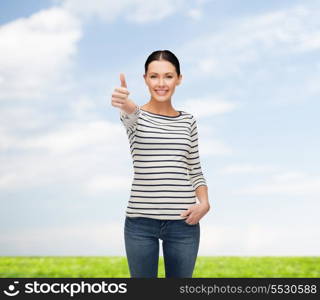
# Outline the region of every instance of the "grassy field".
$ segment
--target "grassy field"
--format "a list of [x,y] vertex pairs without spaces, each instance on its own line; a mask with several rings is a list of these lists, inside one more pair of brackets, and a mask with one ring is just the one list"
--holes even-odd
[[[111,278],[125,278],[130,277],[126,257],[110,256],[101,257],[61,256],[54,257],[48,256],[12,257],[1,256],[0,259],[0,278],[30,277],[34,278],[47,277],[69,277],[94,278],[98,277]],[[268,257],[204,256],[198,256],[194,272],[193,277],[211,278],[224,277],[252,277],[256,278],[261,277],[299,277],[320,278],[320,257],[276,257],[272,256]],[[163,258],[161,255],[159,262],[159,268],[158,277],[162,278],[165,277]]]

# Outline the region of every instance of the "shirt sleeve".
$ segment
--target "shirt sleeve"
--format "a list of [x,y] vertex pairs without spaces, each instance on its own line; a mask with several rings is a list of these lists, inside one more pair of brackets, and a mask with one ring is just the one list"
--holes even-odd
[[124,111],[120,110],[120,119],[123,124],[127,130],[128,132],[132,133],[135,131],[138,119],[140,112],[140,108],[137,104],[136,107],[135,111],[130,114],[125,113]]
[[188,171],[190,179],[191,182],[195,190],[198,186],[203,185],[207,185],[206,180],[204,177],[201,166],[198,143],[198,136],[197,123],[194,117],[192,115],[191,124],[191,130],[190,134],[191,138],[191,148],[187,158],[188,166]]

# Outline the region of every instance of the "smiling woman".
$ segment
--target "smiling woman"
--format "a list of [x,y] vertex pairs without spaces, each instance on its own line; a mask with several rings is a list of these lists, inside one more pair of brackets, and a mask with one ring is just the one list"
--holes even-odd
[[124,232],[125,236],[125,244],[131,277],[157,277],[159,253],[159,239],[163,240],[163,248],[166,277],[192,277],[199,246],[200,236],[200,220],[209,210],[207,184],[201,168],[198,146],[198,137],[197,124],[193,115],[183,110],[177,111],[172,107],[171,99],[176,87],[181,83],[180,64],[174,53],[166,50],[152,52],[146,61],[144,79],[151,96],[149,102],[140,107],[128,98],[129,93],[123,73],[120,77],[122,88],[116,88],[112,96],[112,105],[120,108],[120,119],[126,129],[130,145],[134,169],[134,175],[129,202],[127,207]]

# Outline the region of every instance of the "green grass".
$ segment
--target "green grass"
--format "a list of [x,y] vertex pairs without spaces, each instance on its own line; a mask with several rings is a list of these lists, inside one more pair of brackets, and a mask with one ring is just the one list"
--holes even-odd
[[[99,257],[59,256],[52,256],[8,257],[2,256],[0,259],[0,277],[5,278],[28,277],[35,278],[46,277],[53,277],[57,278],[66,277],[95,278],[95,277],[114,278],[130,278],[128,266],[126,257],[112,256]],[[198,277],[207,278],[228,277],[226,278],[237,277],[299,277],[320,278],[320,257],[258,257],[214,256],[198,256],[193,276],[194,278]],[[161,255],[159,262],[159,267],[158,278],[165,278],[163,258]]]

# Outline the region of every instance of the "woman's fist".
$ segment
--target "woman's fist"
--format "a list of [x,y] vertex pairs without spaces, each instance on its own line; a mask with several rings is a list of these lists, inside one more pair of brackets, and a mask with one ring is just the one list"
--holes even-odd
[[132,113],[135,109],[136,105],[129,98],[128,100],[129,91],[128,91],[126,82],[125,77],[123,73],[120,74],[121,87],[117,88],[115,88],[113,93],[112,94],[111,102],[112,106],[120,108],[122,110],[127,113]]

